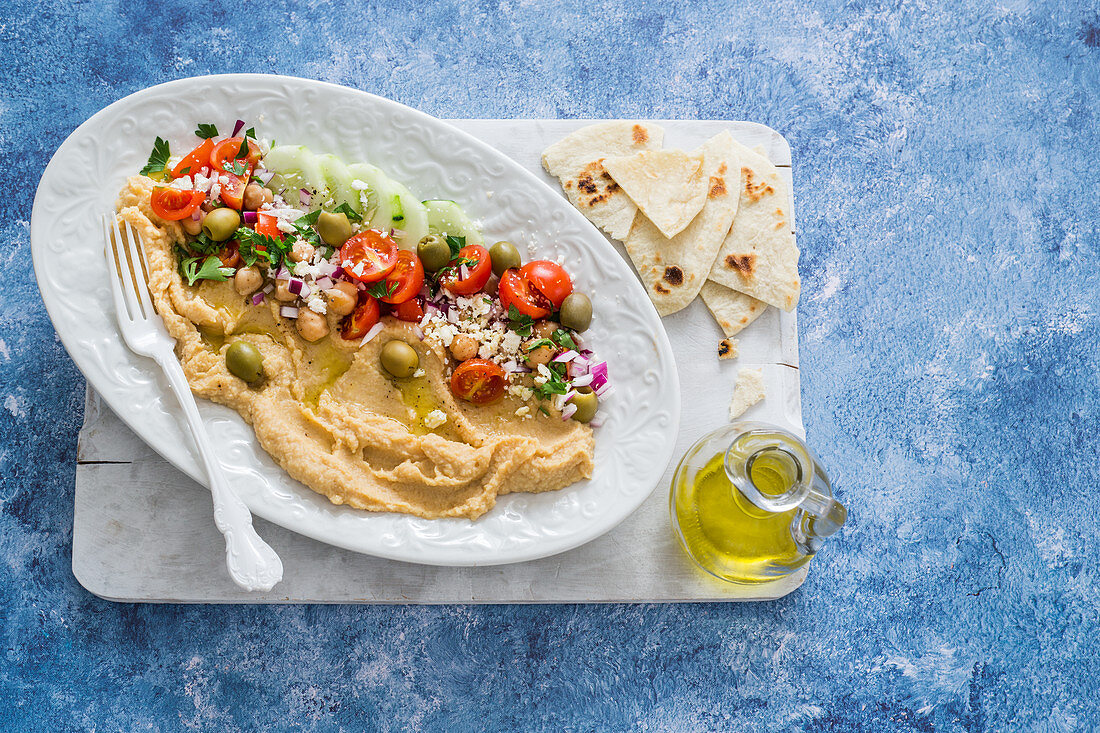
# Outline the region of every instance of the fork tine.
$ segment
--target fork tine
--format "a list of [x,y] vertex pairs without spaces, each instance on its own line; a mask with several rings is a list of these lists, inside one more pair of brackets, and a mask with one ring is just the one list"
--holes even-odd
[[147,317],[153,317],[155,310],[151,298],[149,286],[149,276],[140,237],[131,223],[127,222],[127,233],[129,240],[129,255],[134,264],[135,283],[138,296]]
[[119,255],[118,249],[122,237],[118,231],[117,221],[113,215],[104,215],[103,220],[105,247],[112,284],[112,291],[116,312],[119,318],[132,322],[136,313],[136,309],[127,296],[127,288],[123,279],[124,268]]
[[115,231],[118,236],[118,247],[120,251],[120,261],[126,287],[127,301],[131,308],[135,320],[148,318],[139,296],[140,288],[137,282],[130,242],[126,232],[122,228],[116,217]]

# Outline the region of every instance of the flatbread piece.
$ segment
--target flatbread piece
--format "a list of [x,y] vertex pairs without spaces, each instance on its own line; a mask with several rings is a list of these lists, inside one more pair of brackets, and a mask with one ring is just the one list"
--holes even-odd
[[680,149],[643,151],[631,156],[607,158],[603,163],[605,169],[645,216],[668,239],[680,233],[702,209],[707,196],[707,181],[704,175],[702,153],[688,154]]
[[800,291],[800,280],[797,268],[799,254],[791,228],[789,207],[790,197],[788,188],[775,166],[764,157],[735,141],[735,145],[741,156],[741,183],[738,213],[718,253],[709,277],[713,281],[788,311],[796,307]]
[[729,409],[729,417],[731,421],[735,420],[739,417],[750,407],[756,404],[765,398],[765,390],[762,369],[743,369],[739,371]]
[[625,246],[659,314],[663,316],[679,311],[691,302],[705,282],[715,257],[736,214],[738,203],[740,159],[734,147],[736,143],[728,132],[724,131],[707,141],[696,152],[702,155],[704,176],[707,182],[706,199],[702,209],[686,228],[674,237],[668,239],[646,216],[637,216],[625,242]]
[[589,125],[574,132],[546,149],[542,157],[542,164],[549,173],[558,178],[569,201],[591,221],[613,238],[621,240],[627,236],[637,211],[637,207],[605,170],[602,162],[605,158],[625,156],[642,151],[660,148],[663,142],[664,128],[645,121],[611,121]]
[[700,293],[704,302],[718,323],[726,337],[733,337],[760,316],[767,309],[767,304],[749,296],[708,280],[703,286]]
[[736,359],[739,354],[739,343],[737,339],[731,338],[726,338],[719,341],[718,352],[718,359],[725,360]]

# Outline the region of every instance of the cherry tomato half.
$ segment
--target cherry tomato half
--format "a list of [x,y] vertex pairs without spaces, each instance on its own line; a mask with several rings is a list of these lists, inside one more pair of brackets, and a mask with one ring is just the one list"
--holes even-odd
[[374,230],[367,230],[348,239],[341,248],[340,255],[341,264],[348,275],[353,278],[366,283],[375,282],[384,278],[394,269],[398,261],[398,246],[393,240]]
[[566,297],[573,292],[573,287],[570,277],[562,266],[554,262],[546,260],[534,260],[520,268],[520,274],[530,287],[534,288],[553,304],[554,309],[558,309]]
[[184,190],[163,186],[154,187],[150,200],[150,205],[153,211],[157,216],[166,221],[178,221],[191,215],[206,199],[206,194],[200,191]]
[[455,370],[451,379],[451,388],[455,395],[474,404],[483,405],[497,401],[504,393],[506,375],[502,367],[488,360],[473,357],[461,363]]
[[228,267],[235,268],[240,264],[241,260],[237,244],[231,244],[219,251],[218,256],[223,267]]
[[[221,141],[212,147],[209,157],[209,163],[214,170],[219,172],[229,170],[238,158],[244,138],[232,137]],[[248,139],[248,151],[243,159],[247,167],[252,167],[258,162],[261,156],[259,147],[254,140]]]
[[206,139],[198,146],[180,161],[171,171],[173,178],[178,178],[187,175],[193,176],[205,169],[210,165],[211,154],[214,148],[214,142],[210,139]]
[[[492,273],[491,259],[487,249],[479,245],[469,245],[462,248],[450,264],[455,268],[453,272],[444,277],[442,284],[449,292],[459,295],[469,295],[480,291],[488,281]],[[461,266],[466,267],[466,277],[461,277]],[[464,262],[464,265],[455,264]]]
[[498,287],[498,295],[502,306],[505,311],[509,310],[510,306],[514,305],[519,312],[534,319],[541,319],[549,316],[552,310],[552,303],[540,292],[530,287],[518,269],[512,268],[507,270],[502,274]]
[[405,250],[400,250],[397,254],[396,264],[392,270],[386,277],[384,283],[385,291],[390,294],[380,298],[385,302],[396,305],[406,302],[418,294],[423,286],[424,278],[424,270],[422,264],[416,254]]
[[399,304],[392,306],[390,310],[393,316],[401,320],[411,322],[418,322],[424,318],[424,311],[421,303],[419,297],[414,297]]
[[243,176],[238,176],[230,172],[223,172],[219,173],[219,180],[223,177],[227,180],[221,184],[221,189],[220,199],[228,206],[237,210],[242,209],[244,192],[251,174],[250,166],[245,172]]
[[346,340],[362,339],[372,327],[379,322],[380,312],[378,302],[372,295],[360,290],[356,307],[353,312],[342,319],[340,326],[341,337]]

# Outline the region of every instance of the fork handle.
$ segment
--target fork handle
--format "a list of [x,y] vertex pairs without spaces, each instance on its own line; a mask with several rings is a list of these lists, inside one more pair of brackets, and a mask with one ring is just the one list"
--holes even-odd
[[279,556],[255,531],[249,509],[229,485],[226,475],[212,448],[193,395],[182,368],[170,348],[166,353],[158,353],[155,358],[163,369],[184,412],[207,473],[213,499],[215,524],[224,536],[226,544],[226,562],[230,575],[238,586],[249,591],[268,591],[282,579],[283,567]]

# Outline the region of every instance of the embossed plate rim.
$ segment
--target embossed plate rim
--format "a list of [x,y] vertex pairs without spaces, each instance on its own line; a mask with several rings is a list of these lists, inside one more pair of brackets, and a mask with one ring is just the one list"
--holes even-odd
[[[341,102],[388,117],[395,129],[399,122],[418,124],[502,167],[495,177],[520,182],[517,190],[500,194],[535,197],[548,213],[546,219],[560,212],[560,229],[551,234],[564,240],[575,236],[581,256],[608,258],[615,274],[626,273],[621,294],[654,347],[657,365],[644,374],[626,376],[613,369],[618,392],[634,378],[654,377],[643,395],[660,401],[660,412],[650,429],[645,455],[617,456],[618,461],[634,460],[651,469],[640,482],[618,473],[619,485],[596,486],[593,500],[581,507],[579,497],[593,495],[593,481],[584,481],[552,494],[506,496],[481,520],[423,520],[403,515],[372,514],[330,505],[327,500],[290,479],[258,446],[251,446],[256,462],[240,469],[237,485],[253,512],[301,534],[347,549],[396,560],[439,565],[489,565],[525,561],[567,551],[607,532],[632,513],[653,491],[648,476],[659,477],[670,460],[680,415],[680,394],[671,347],[657,314],[628,266],[602,236],[554,190],[529,171],[458,128],[393,101],[361,91],[307,79],[271,75],[237,74],[182,79],[142,90],[108,106],[81,125],[61,145],[43,174],[32,211],[31,240],[36,277],[48,312],[67,351],[115,412],[159,454],[202,484],[205,479],[181,434],[150,435],[148,419],[179,413],[171,398],[163,405],[164,392],[151,363],[146,364],[121,346],[111,312],[107,329],[103,313],[95,313],[97,274],[105,275],[101,257],[86,260],[91,293],[81,315],[101,328],[65,321],[75,307],[63,304],[56,290],[49,248],[68,253],[67,244],[85,238],[95,229],[85,218],[70,219],[72,231],[57,231],[66,220],[50,197],[64,174],[77,185],[84,174],[99,186],[71,216],[91,215],[107,209],[122,179],[110,179],[113,171],[82,171],[73,164],[80,141],[102,141],[108,122],[168,92],[180,98],[208,95],[212,86],[265,94],[264,85],[330,93]],[[241,418],[229,409],[200,400],[209,430],[228,444],[242,442],[241,431],[252,434]],[[616,433],[614,416],[597,433],[597,481],[611,459],[609,444]],[[384,546],[372,532],[394,523],[402,525],[405,535],[397,545]],[[555,536],[538,535],[537,524],[554,515],[569,528]],[[497,524],[507,520],[515,530],[504,537],[485,534],[494,516]],[[104,350],[117,358],[122,348],[121,368],[108,375]],[[264,492],[254,489],[255,478],[276,479],[283,479]],[[475,540],[457,545],[446,536],[458,536],[456,526]],[[373,159],[401,176],[400,166],[381,156]],[[123,394],[127,389],[139,391],[147,386],[144,403]],[[505,217],[504,212],[489,213],[488,219]]]

